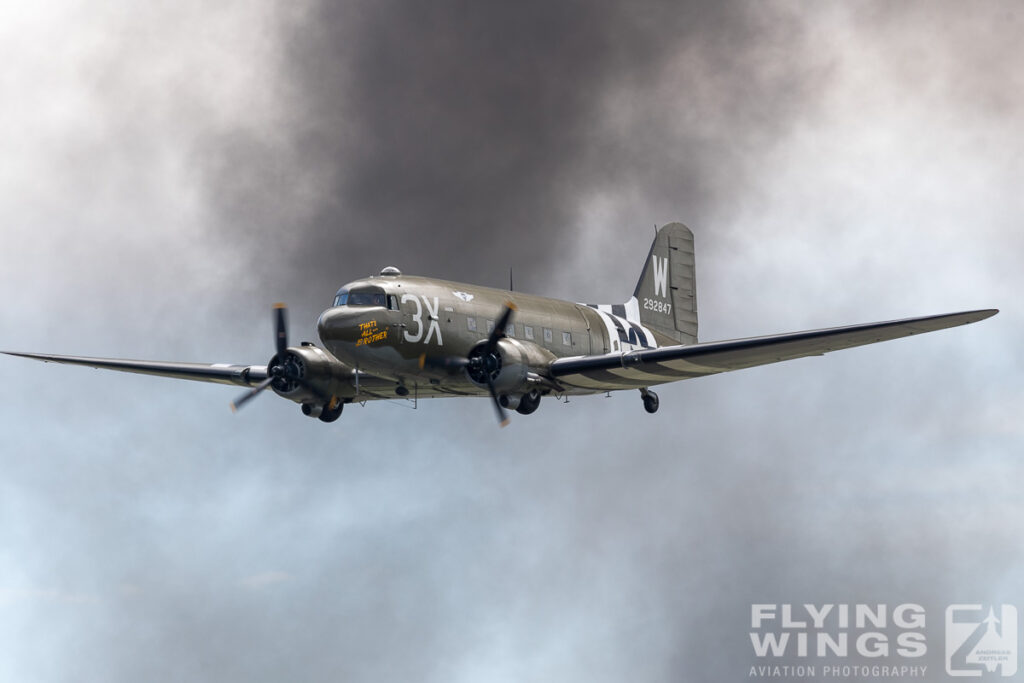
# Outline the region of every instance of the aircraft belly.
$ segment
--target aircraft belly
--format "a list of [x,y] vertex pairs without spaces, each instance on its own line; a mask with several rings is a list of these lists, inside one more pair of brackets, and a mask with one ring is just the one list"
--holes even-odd
[[[486,389],[482,389],[469,382],[447,382],[423,376],[417,376],[409,375],[404,378],[404,386],[411,392],[403,398],[412,400],[431,398],[458,397],[484,397],[488,396]],[[353,400],[357,402],[384,399],[396,400],[403,399],[395,393],[396,382],[387,378],[362,375],[360,381],[359,391]]]

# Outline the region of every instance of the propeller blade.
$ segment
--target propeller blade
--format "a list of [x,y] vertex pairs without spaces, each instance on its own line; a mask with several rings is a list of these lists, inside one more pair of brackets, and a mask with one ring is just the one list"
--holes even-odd
[[287,347],[286,308],[285,303],[275,303],[273,306],[275,313],[276,350],[279,358],[283,360]]
[[235,412],[246,403],[270,386],[273,381],[274,377],[269,377],[231,403],[232,412]]
[[505,410],[502,406],[496,392],[493,382],[488,379],[488,387],[498,418],[500,427],[506,427],[509,423]]
[[289,372],[289,367],[284,363],[287,352],[287,318],[286,307],[284,303],[275,303],[273,306],[274,314],[275,338],[277,355],[271,360],[277,364],[268,367],[268,377],[257,385],[231,403],[231,410],[235,412],[270,386],[274,380],[279,377],[301,382],[301,378],[295,377]]
[[512,315],[518,308],[510,301],[507,302],[501,315],[496,322],[494,328],[489,336],[485,347],[488,353],[493,352],[497,345],[498,340],[505,336],[508,323]]

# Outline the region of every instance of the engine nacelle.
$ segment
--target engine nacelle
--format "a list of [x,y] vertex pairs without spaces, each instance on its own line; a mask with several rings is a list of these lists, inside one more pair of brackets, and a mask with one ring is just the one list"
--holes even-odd
[[270,386],[278,395],[301,404],[322,408],[323,404],[333,397],[343,398],[352,398],[355,394],[352,369],[342,363],[318,347],[311,344],[304,344],[300,347],[290,347],[286,350],[284,360],[275,355],[268,364],[268,368],[282,363],[285,369],[284,376],[275,378]]
[[523,394],[501,394],[499,397],[499,403],[502,407],[514,410],[519,407]]
[[529,390],[528,376],[531,368],[540,368],[545,366],[555,357],[549,352],[533,343],[506,337],[498,340],[496,352],[490,354],[486,353],[486,342],[480,342],[470,352],[469,356],[471,363],[466,370],[470,380],[482,388],[487,387],[488,377],[498,394],[517,395]]

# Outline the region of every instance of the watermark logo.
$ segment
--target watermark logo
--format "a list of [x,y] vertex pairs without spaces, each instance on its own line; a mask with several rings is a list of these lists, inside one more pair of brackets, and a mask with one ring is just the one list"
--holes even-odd
[[985,606],[978,604],[959,604],[949,606],[946,611],[946,672],[951,676],[980,676],[997,672],[1002,677],[1013,676],[1017,671],[1017,649],[1018,645],[1017,610],[1011,605]]
[[903,603],[893,606],[885,604],[755,604],[751,605],[750,637],[754,658],[748,674],[750,678],[840,678],[844,679],[913,678],[927,679],[928,666],[923,659],[927,653],[925,608],[919,604]]

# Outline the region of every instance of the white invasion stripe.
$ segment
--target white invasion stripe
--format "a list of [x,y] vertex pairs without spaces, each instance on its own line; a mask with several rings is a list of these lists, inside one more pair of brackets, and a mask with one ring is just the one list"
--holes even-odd
[[670,376],[662,375],[655,373],[646,372],[635,368],[613,368],[607,370],[610,374],[637,382],[644,382],[650,380],[656,380],[661,382],[670,381],[678,378]]
[[215,363],[210,365],[211,368],[229,368],[233,366],[233,364],[227,363]]
[[607,386],[608,383],[577,374],[560,377],[558,379],[559,382],[566,385],[591,389],[601,389]]
[[650,329],[645,326],[641,324],[637,323],[638,325],[644,332],[651,343],[653,348],[658,348],[658,344],[656,339],[654,335]]
[[595,393],[636,389],[646,386],[645,384],[634,382],[617,382],[605,381],[598,383],[591,383],[589,384],[582,382],[571,384],[565,384],[564,386]]
[[[636,325],[644,332],[651,346],[646,348],[658,348],[657,340],[651,330],[640,322],[640,313],[638,301],[634,296],[629,301],[623,305],[625,309],[625,317],[617,316],[612,312],[613,306],[609,304],[598,304],[590,307],[602,315],[610,340],[618,340],[618,331],[611,319],[617,319],[628,335],[631,326]],[[644,348],[638,339],[636,344],[622,343],[622,352]],[[585,306],[587,304],[579,304]]]
[[611,304],[591,304],[581,303],[577,302],[577,305],[593,309],[594,310],[607,313],[611,312]]
[[640,321],[640,312],[638,299],[635,296],[630,298],[630,300],[625,303],[625,311],[627,320],[639,323]]
[[599,316],[604,324],[608,336],[609,344],[609,352],[615,353],[621,351],[618,333],[616,329],[610,313],[598,309]]
[[627,345],[630,350],[638,350],[646,348],[657,348],[658,346],[657,341],[651,330],[637,321],[622,318],[618,318],[629,335],[630,329],[634,325],[642,330],[651,344],[650,347],[643,346],[642,339],[637,339],[636,344]]
[[711,371],[719,371],[722,369],[709,366],[700,365],[683,359],[674,359],[670,360],[660,361],[661,364],[675,370],[707,374]]

